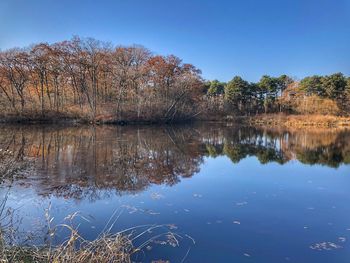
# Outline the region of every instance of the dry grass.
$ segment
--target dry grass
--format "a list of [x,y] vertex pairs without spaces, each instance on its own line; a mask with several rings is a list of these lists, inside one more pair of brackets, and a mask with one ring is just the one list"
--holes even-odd
[[[161,236],[165,236],[167,239],[166,243],[174,247],[179,246],[178,235],[169,231],[165,233],[158,234],[148,239],[136,248],[133,243],[135,240],[149,233],[156,228],[162,228],[165,226],[155,226],[149,227],[140,234],[136,234],[136,232],[128,230],[119,232],[116,234],[104,234],[95,240],[91,241],[85,240],[79,235],[78,231],[70,226],[65,225],[71,232],[69,239],[60,245],[53,247],[40,247],[6,246],[3,237],[0,232],[0,237],[2,241],[0,241],[0,262],[3,263],[17,262],[62,263],[102,263],[106,262],[125,263],[131,263],[133,255],[139,252],[142,252],[145,247]],[[138,227],[132,229],[134,230],[138,228]]]
[[[157,225],[153,226],[147,225],[130,228],[114,234],[110,232],[120,214],[113,220],[110,219],[100,236],[92,241],[86,240],[78,233],[78,227],[73,228],[72,223],[73,219],[80,216],[78,212],[66,217],[71,224],[61,224],[51,228],[53,218],[49,218],[49,208],[46,213],[48,228],[48,236],[49,244],[43,247],[27,246],[7,246],[5,240],[3,228],[0,228],[0,263],[18,262],[39,263],[102,263],[106,262],[125,263],[131,263],[133,255],[140,252],[143,253],[143,249],[153,242],[157,243],[159,238],[165,237],[167,241],[162,241],[162,243],[175,247],[179,246],[178,238],[184,237],[170,231],[172,227],[167,225]],[[70,235],[67,240],[57,246],[52,246],[52,242],[61,228],[70,230]],[[136,247],[133,243],[142,240],[141,244]],[[195,242],[192,238],[187,235],[185,236]],[[149,237],[150,233],[153,236]]]
[[[131,241],[128,237],[121,234],[112,235],[100,237],[100,238],[93,241],[82,240],[78,233],[74,230],[72,230],[72,234],[69,240],[60,246],[53,248],[20,247],[6,247],[2,246],[0,260],[0,262],[6,263],[13,262],[51,262],[55,263],[64,262],[73,262],[77,263],[90,262],[92,263],[107,262],[126,263],[131,262],[131,256],[135,251]],[[81,245],[77,248],[78,241],[81,241]]]
[[247,123],[254,125],[280,126],[301,128],[306,127],[323,127],[327,128],[331,127],[335,128],[340,127],[350,127],[350,117],[344,117],[328,115],[293,115],[275,114],[270,115],[260,115],[248,118]]

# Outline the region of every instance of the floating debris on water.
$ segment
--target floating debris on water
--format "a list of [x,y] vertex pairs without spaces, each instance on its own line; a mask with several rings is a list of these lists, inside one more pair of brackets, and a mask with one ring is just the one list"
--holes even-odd
[[346,238],[344,237],[338,237],[339,242],[343,242],[342,243],[346,242]]
[[173,247],[177,247],[179,246],[179,242],[178,241],[174,235],[174,234],[171,233],[166,235],[165,234],[166,240],[155,240],[151,241],[155,244],[164,245],[169,245]]
[[243,206],[248,204],[248,202],[244,201],[242,202],[237,202],[236,205],[239,206]]
[[328,250],[333,250],[342,248],[343,247],[332,242],[322,242],[320,243],[316,243],[310,246],[311,249],[320,251],[325,250],[330,251]]
[[150,215],[158,215],[161,213],[157,212],[156,212],[150,209],[139,209],[139,211],[146,213]]
[[147,214],[154,215],[159,215],[160,213],[159,212],[155,212],[151,210],[147,211],[149,213]]
[[150,215],[160,215],[160,213],[158,212],[149,212]]
[[173,230],[179,228],[174,224],[168,224],[167,227],[168,225],[169,229]]
[[127,209],[130,215],[131,214],[132,214],[140,210],[136,208],[136,207],[128,205],[123,205],[122,207]]
[[158,193],[153,193],[152,192],[151,197],[153,200],[158,200],[164,198],[164,196]]

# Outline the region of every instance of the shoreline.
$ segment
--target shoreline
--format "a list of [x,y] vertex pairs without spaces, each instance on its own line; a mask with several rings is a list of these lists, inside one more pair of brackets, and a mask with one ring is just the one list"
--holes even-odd
[[210,118],[204,118],[181,120],[171,121],[173,122],[158,120],[120,120],[106,119],[90,120],[82,118],[67,117],[51,118],[48,116],[44,118],[34,118],[26,117],[22,118],[12,117],[6,117],[0,118],[0,125],[12,124],[25,125],[41,125],[45,124],[72,125],[78,124],[97,125],[115,125],[119,126],[132,125],[172,125],[193,123],[198,122],[239,124],[251,126],[262,126],[275,127],[277,126],[297,128],[318,127],[327,128],[350,127],[350,117],[346,117],[329,115],[296,115],[274,114],[259,114],[261,115],[249,116],[227,116],[220,118],[216,117]]

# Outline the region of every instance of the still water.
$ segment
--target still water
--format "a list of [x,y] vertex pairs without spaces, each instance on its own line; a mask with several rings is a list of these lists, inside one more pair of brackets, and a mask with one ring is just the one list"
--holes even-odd
[[[138,262],[150,262],[154,260],[167,260],[174,262],[350,262],[350,132],[345,130],[292,130],[251,128],[207,123],[184,126],[148,126],[144,127],[84,126],[0,126],[0,148],[9,150],[28,163],[25,172],[13,181],[5,181],[1,183],[0,193],[3,199],[7,196],[6,208],[12,211],[12,223],[16,229],[10,242],[40,244],[46,243],[47,226],[45,216],[47,210],[53,219],[52,224],[60,224],[67,221],[66,215],[79,211],[79,215],[71,223],[78,227],[81,236],[93,240],[108,227],[112,233],[139,225],[138,232],[152,225],[163,226],[147,232],[135,241],[136,246],[151,240],[133,259]],[[179,243],[170,241],[166,236],[167,231],[174,232]],[[64,240],[67,234],[63,229],[54,241],[58,243]]]

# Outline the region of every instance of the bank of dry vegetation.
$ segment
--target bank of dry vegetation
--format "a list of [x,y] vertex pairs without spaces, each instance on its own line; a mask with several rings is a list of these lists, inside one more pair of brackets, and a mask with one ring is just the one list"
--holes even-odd
[[[146,226],[135,227],[118,232],[113,235],[110,231],[113,226],[110,226],[94,240],[90,241],[83,238],[79,233],[78,227],[74,227],[72,221],[74,218],[79,216],[77,212],[72,215],[67,216],[69,224],[60,224],[55,226],[51,226],[54,218],[48,216],[47,238],[48,244],[39,246],[29,245],[22,245],[8,244],[13,234],[8,235],[7,232],[13,232],[12,224],[4,225],[0,228],[0,262],[5,263],[17,262],[26,263],[103,263],[107,262],[120,263],[128,263],[135,262],[135,259],[142,258],[145,252],[145,248],[151,244],[153,245],[158,243],[175,247],[179,247],[179,239],[184,237],[170,231],[169,225]],[[71,233],[66,240],[58,245],[53,245],[52,241],[60,236],[59,230],[63,228],[67,230]],[[5,212],[5,215],[1,214],[2,220],[6,222],[6,217],[11,215]],[[3,208],[3,204],[0,204],[0,208]],[[135,245],[138,241],[139,245]]]
[[350,127],[350,117],[335,116],[329,115],[297,115],[275,114],[270,115],[262,115],[258,116],[250,117],[244,120],[245,123],[256,126],[277,126],[292,127],[307,128],[314,127],[333,128]]
[[70,262],[83,263],[88,262],[95,263],[106,262],[127,263],[132,262],[131,257],[136,251],[133,246],[131,240],[126,236],[120,234],[104,236],[90,242],[86,241],[78,248],[76,247],[80,238],[76,231],[72,229],[73,233],[68,241],[60,246],[49,248],[26,247],[16,246],[9,246],[3,245],[0,247],[1,251],[0,262],[29,262],[47,263],[51,262],[53,263]]

